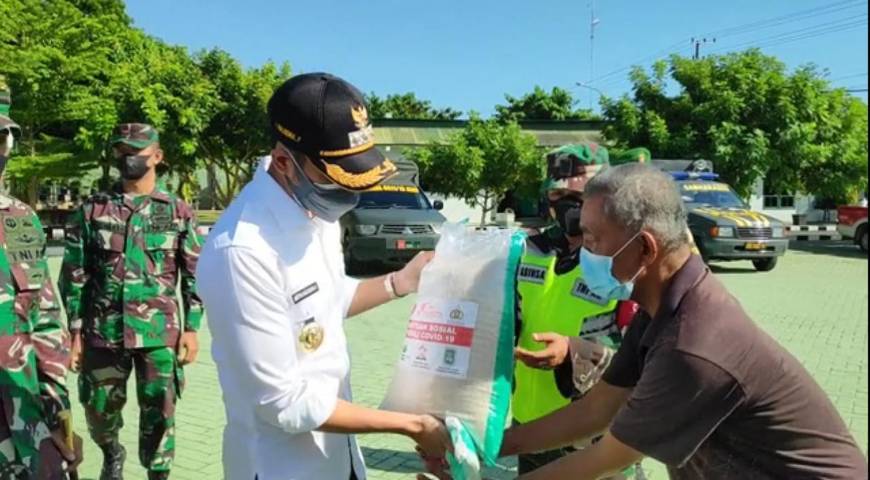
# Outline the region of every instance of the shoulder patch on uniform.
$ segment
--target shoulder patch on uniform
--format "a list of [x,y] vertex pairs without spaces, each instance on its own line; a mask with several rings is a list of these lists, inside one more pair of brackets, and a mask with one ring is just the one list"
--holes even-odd
[[518,277],[520,281],[524,281],[539,284],[543,284],[545,280],[547,269],[539,266],[527,264],[521,264],[519,267]]
[[572,295],[599,305],[604,305],[610,301],[593,293],[582,279],[577,279],[572,289]]
[[319,291],[319,285],[315,282],[311,284],[292,294],[292,299],[295,305],[297,304],[313,295]]

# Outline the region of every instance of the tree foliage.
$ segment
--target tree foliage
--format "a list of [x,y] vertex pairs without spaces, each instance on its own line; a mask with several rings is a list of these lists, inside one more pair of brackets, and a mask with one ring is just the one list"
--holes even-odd
[[509,95],[505,95],[506,105],[496,105],[496,118],[501,121],[546,120],[597,120],[600,118],[589,110],[576,108],[577,102],[569,91],[556,86],[549,92],[536,85],[533,91],[518,98]]
[[537,193],[543,179],[542,153],[537,146],[535,137],[522,131],[515,122],[504,123],[494,120],[483,120],[473,114],[466,127],[452,136],[447,143],[432,143],[426,147],[408,151],[407,155],[419,165],[427,189],[433,192],[461,198],[471,205],[482,209],[481,224],[485,223],[486,215],[496,207],[497,201],[509,190]]
[[833,89],[814,66],[806,66],[789,73],[783,63],[756,50],[742,52],[694,60],[678,56],[656,63],[648,72],[636,67],[632,72],[633,95],[614,100],[604,99],[602,105],[606,121],[605,136],[619,147],[647,146],[657,158],[705,158],[713,160],[717,170],[741,195],[748,196],[757,179],[764,179],[770,189],[783,192],[806,192],[844,200],[867,187],[867,105],[842,90]]
[[110,102],[101,98],[100,92],[110,79],[111,63],[109,58],[116,45],[115,35],[128,25],[129,19],[110,9],[101,8],[97,2],[88,2],[90,15],[85,15],[73,1],[44,2],[36,0],[9,0],[0,3],[0,48],[4,54],[0,66],[14,92],[12,113],[23,130],[18,149],[22,157],[10,162],[7,176],[15,181],[19,194],[34,203],[39,181],[69,174],[77,174],[95,167],[94,159],[82,158],[82,145],[75,143],[79,128],[97,112],[105,109]]
[[250,176],[254,158],[269,151],[265,104],[276,86],[291,75],[289,66],[269,64],[245,70],[224,51],[214,50],[193,55],[182,47],[169,45],[133,27],[121,0],[10,0],[0,4],[0,47],[4,55],[0,72],[6,74],[13,92],[13,117],[23,126],[17,158],[9,164],[8,174],[18,191],[33,204],[40,179],[75,179],[99,166],[107,183],[112,164],[106,144],[114,125],[124,122],[152,123],[159,131],[165,156],[164,169],[176,179],[177,192],[190,201],[198,190],[195,172],[204,166],[222,180],[213,184],[219,204],[224,206]]
[[369,116],[374,119],[392,118],[397,119],[424,120],[455,120],[461,116],[463,112],[447,108],[438,109],[433,107],[430,101],[418,99],[414,93],[409,92],[402,94],[392,94],[382,98],[374,93],[366,95],[369,112]]
[[225,51],[214,49],[197,55],[196,63],[203,76],[212,82],[217,96],[216,108],[200,138],[197,152],[210,178],[209,182],[217,207],[227,206],[245,183],[251,179],[259,157],[269,152],[272,140],[267,128],[268,124],[266,109],[268,100],[276,88],[291,75],[289,64],[278,66],[270,62],[259,68],[245,69]]

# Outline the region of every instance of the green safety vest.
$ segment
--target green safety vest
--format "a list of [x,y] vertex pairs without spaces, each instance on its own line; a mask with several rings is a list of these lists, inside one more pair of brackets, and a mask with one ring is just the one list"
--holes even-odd
[[[534,341],[532,337],[534,333],[552,332],[567,336],[577,336],[580,332],[585,319],[614,312],[618,306],[616,301],[602,301],[590,291],[582,279],[582,272],[579,266],[561,275],[554,274],[557,256],[551,253],[541,254],[527,250],[521,261],[518,274],[518,290],[521,296],[521,312],[522,326],[518,343],[520,347],[532,351],[543,350],[544,344]],[[564,397],[558,389],[553,371],[533,369],[518,361],[515,368],[515,387],[512,399],[513,417],[521,423],[533,421],[569,404],[570,400]]]

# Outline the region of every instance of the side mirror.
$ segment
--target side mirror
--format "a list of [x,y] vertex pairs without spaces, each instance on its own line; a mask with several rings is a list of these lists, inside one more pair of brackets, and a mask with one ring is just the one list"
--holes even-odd
[[433,208],[437,211],[439,211],[443,209],[444,207],[444,205],[442,201],[440,200],[435,200],[433,203]]

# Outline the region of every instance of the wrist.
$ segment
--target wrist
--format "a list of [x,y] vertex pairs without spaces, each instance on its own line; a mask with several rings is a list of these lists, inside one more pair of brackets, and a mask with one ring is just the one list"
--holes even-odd
[[502,457],[514,456],[522,453],[519,443],[519,435],[516,434],[519,427],[512,427],[505,432],[499,456]]
[[405,270],[399,270],[391,274],[391,280],[393,284],[394,291],[399,298],[407,296],[411,292],[412,288],[409,288],[403,274]]
[[420,435],[424,430],[424,421],[423,416],[417,415],[410,415],[407,419],[403,428],[403,434],[410,438],[414,439]]
[[400,277],[401,271],[396,271],[387,275],[385,279],[385,288],[391,300],[404,297],[409,293],[411,293],[404,288],[404,283]]

